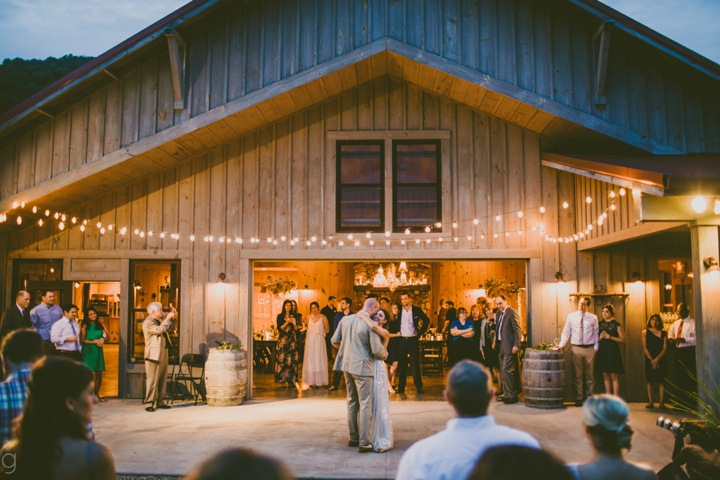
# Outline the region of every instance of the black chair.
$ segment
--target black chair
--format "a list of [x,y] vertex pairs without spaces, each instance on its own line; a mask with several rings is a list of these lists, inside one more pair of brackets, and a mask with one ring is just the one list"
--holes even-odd
[[[206,402],[204,379],[204,374],[206,358],[201,354],[186,354],[182,356],[179,368],[172,381],[173,386],[172,403],[178,396],[183,400],[189,397],[195,399],[195,405],[197,405],[199,396],[202,396],[203,401]],[[201,369],[200,376],[193,375],[194,369]],[[190,393],[188,381],[192,387],[194,394]],[[184,390],[180,386],[180,382],[184,382]]]

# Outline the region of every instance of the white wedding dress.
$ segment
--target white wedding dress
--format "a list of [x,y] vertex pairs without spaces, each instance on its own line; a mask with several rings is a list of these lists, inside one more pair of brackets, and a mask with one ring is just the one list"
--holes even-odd
[[393,448],[393,432],[388,391],[388,382],[386,366],[385,362],[380,359],[374,359],[374,366],[375,370],[374,375],[372,406],[373,427],[372,434],[372,446],[375,451],[385,451]]

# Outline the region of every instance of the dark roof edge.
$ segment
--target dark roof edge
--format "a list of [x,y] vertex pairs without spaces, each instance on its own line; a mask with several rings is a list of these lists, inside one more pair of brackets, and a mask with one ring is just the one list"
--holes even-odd
[[618,28],[646,43],[699,70],[716,80],[720,80],[720,64],[690,49],[654,30],[610,7],[597,0],[567,0],[567,1],[592,14],[605,20],[613,20]]
[[[178,25],[211,6],[227,0],[194,0],[129,38],[123,42],[53,83],[7,111],[0,115],[0,132],[14,124],[33,111],[41,108],[44,104],[60,95],[70,88],[111,66],[116,61],[125,57],[161,35],[165,28]],[[597,0],[564,0],[604,20],[614,20],[618,28],[682,61],[715,79],[720,81],[720,65],[691,50],[602,3]]]
[[213,5],[224,0],[193,0],[109,50],[66,75],[0,115],[0,132],[34,110],[40,108],[50,100],[60,95],[65,91],[101,71],[108,68],[117,61],[149,43],[163,33],[166,28],[176,26]]

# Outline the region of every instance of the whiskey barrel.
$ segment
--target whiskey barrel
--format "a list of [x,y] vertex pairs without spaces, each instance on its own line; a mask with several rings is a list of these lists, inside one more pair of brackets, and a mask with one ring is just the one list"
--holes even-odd
[[205,381],[207,402],[208,406],[235,406],[243,403],[246,395],[247,377],[246,350],[225,350],[211,349],[205,365]]
[[528,407],[543,409],[551,409],[562,408],[565,394],[565,368],[562,352],[558,350],[538,350],[526,349],[525,352],[521,378],[525,402]]

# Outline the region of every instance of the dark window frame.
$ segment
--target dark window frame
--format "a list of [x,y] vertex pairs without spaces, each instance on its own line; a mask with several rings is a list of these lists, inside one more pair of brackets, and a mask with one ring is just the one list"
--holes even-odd
[[433,185],[428,183],[417,184],[413,183],[398,183],[397,166],[397,145],[427,145],[431,144],[436,146],[436,176],[437,204],[437,220],[430,225],[433,232],[441,231],[434,225],[438,222],[442,222],[442,160],[441,139],[425,139],[403,140],[392,140],[392,188],[393,196],[392,201],[393,209],[392,216],[393,214],[392,231],[395,233],[400,233],[408,229],[412,232],[424,232],[427,225],[410,226],[398,226],[398,214],[397,210],[398,202],[398,187],[427,187]]
[[[335,230],[338,232],[381,232],[385,231],[385,197],[386,193],[385,182],[385,141],[381,139],[379,140],[336,140],[336,226]],[[342,147],[347,145],[376,145],[380,147],[380,181],[379,185],[380,189],[380,225],[376,227],[361,228],[355,227],[342,227],[342,194],[343,186],[350,188],[378,188],[378,184],[342,184],[342,160],[341,151]]]

